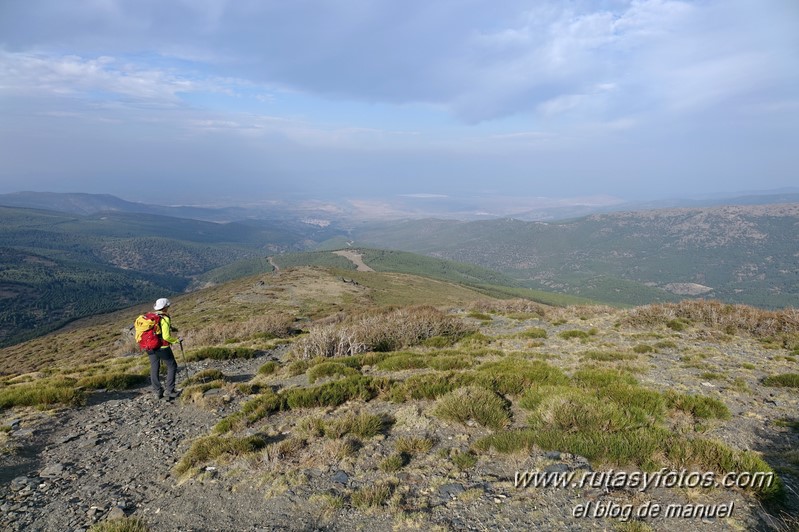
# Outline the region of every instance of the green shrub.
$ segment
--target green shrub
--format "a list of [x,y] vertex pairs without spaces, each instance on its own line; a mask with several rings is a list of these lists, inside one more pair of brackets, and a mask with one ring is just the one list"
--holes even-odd
[[558,368],[538,360],[531,360],[512,357],[507,357],[501,361],[485,363],[478,367],[476,371],[472,373],[474,382],[503,395],[516,395],[520,394],[533,385],[548,384],[554,385],[567,383],[570,379]]
[[353,507],[363,510],[365,510],[381,506],[390,498],[393,490],[391,484],[384,482],[378,482],[353,492],[350,499]]
[[[653,470],[663,466],[675,468],[698,467],[705,470],[725,473],[730,472],[773,473],[772,469],[757,455],[749,451],[736,451],[719,442],[697,438],[689,439],[678,437],[665,428],[650,428],[623,432],[583,431],[570,432],[550,429],[505,431],[485,437],[475,443],[474,448],[478,450],[493,448],[500,452],[507,453],[524,451],[536,448],[565,451],[588,458],[592,463],[607,464],[634,464],[645,470]],[[749,487],[763,500],[777,500],[783,495],[784,488],[779,478],[775,475],[772,485]]]
[[410,456],[404,453],[397,452],[384,459],[380,464],[380,469],[385,472],[389,472],[389,473],[398,471],[410,462]]
[[135,374],[119,373],[110,373],[81,378],[75,385],[80,388],[95,389],[121,390],[133,388],[149,382],[149,377]]
[[[245,395],[255,395],[261,393],[262,387],[261,385],[254,383],[240,383],[236,385],[236,390]],[[213,382],[218,382],[217,380]]]
[[548,335],[546,330],[541,328],[533,327],[519,333],[517,336],[521,338],[536,339],[547,339]]
[[19,406],[31,406],[39,408],[45,408],[57,405],[74,406],[85,404],[85,391],[77,388],[75,379],[65,378],[55,378],[36,382],[13,385],[0,389],[0,408],[4,409]]
[[183,388],[183,394],[181,397],[181,401],[186,401],[197,394],[203,394],[209,390],[214,389],[220,389],[225,386],[226,382],[222,380],[216,380],[212,381],[199,384],[194,384],[188,385]]
[[260,375],[271,375],[275,373],[279,368],[279,364],[275,361],[268,361],[259,367],[257,373]]
[[215,360],[246,359],[254,358],[260,354],[260,351],[253,349],[241,347],[230,348],[220,347],[207,347],[192,351],[186,354],[187,360],[196,360],[211,359]]
[[323,362],[310,367],[307,372],[309,383],[312,384],[318,380],[326,377],[341,376],[349,377],[351,376],[360,375],[359,371],[355,369],[338,362]]
[[383,416],[364,412],[357,415],[351,414],[335,419],[328,421],[322,423],[322,431],[324,435],[330,438],[341,438],[349,434],[368,439],[376,436],[386,429],[391,422],[391,420]]
[[492,316],[489,315],[481,312],[475,311],[470,311],[467,315],[467,317],[477,319],[483,321],[491,321],[493,320]]
[[637,355],[626,353],[603,351],[587,351],[581,354],[582,359],[604,362],[631,360],[638,359]]
[[215,369],[205,369],[193,375],[184,381],[182,385],[187,386],[195,384],[203,384],[218,380],[225,380],[226,376],[219,370]]
[[397,402],[404,402],[411,399],[415,400],[426,399],[434,399],[461,387],[471,384],[475,379],[472,375],[459,372],[451,372],[443,374],[437,372],[411,376],[400,383],[395,383],[392,387],[389,393],[390,400]]
[[559,333],[558,334],[559,337],[565,339],[586,339],[590,337],[590,333],[580,330],[566,330]]
[[472,452],[462,452],[456,449],[453,449],[449,456],[450,459],[455,466],[461,470],[471,469],[478,461],[478,457]]
[[290,363],[287,367],[287,373],[291,376],[297,376],[305,373],[312,365],[309,360],[298,360]]
[[783,374],[770,376],[763,379],[763,384],[767,386],[778,387],[799,388],[799,374],[793,373]]
[[433,440],[429,438],[405,437],[398,437],[395,443],[395,450],[399,453],[403,453],[411,455],[430,452],[434,444]]
[[426,347],[439,348],[443,348],[451,346],[457,341],[457,338],[452,337],[448,336],[434,336],[423,341],[421,344]]
[[464,356],[437,356],[432,358],[428,362],[428,366],[433,369],[441,371],[447,371],[465,369],[473,366],[474,364],[473,360]]
[[484,346],[490,344],[492,340],[492,338],[480,332],[473,332],[467,334],[461,338],[459,344],[465,347],[475,347]]
[[439,400],[433,413],[438,417],[463,423],[472,420],[485,427],[497,430],[502,428],[510,423],[509,406],[507,402],[492,392],[481,387],[469,386],[456,390]]
[[388,382],[382,379],[376,379],[359,375],[328,383],[311,388],[292,388],[284,392],[286,405],[292,408],[306,408],[326,406],[338,406],[347,401],[355,399],[367,401],[377,396],[380,391],[388,387]]
[[266,442],[259,434],[242,438],[228,438],[216,436],[209,436],[198,439],[194,442],[175,467],[176,474],[181,475],[198,466],[225,455],[239,456],[262,449],[266,446]]
[[675,331],[682,331],[686,329],[690,325],[690,321],[682,318],[670,319],[666,324],[667,327]]
[[719,400],[714,398],[694,395],[680,394],[671,390],[669,390],[664,393],[668,408],[674,409],[686,412],[691,414],[697,418],[707,419],[711,418],[724,419],[729,419],[731,415],[729,410],[725,404]]
[[391,354],[385,358],[376,363],[376,367],[385,371],[399,371],[403,370],[424,368],[428,367],[428,360],[430,357],[415,353],[402,352],[402,353]]
[[655,351],[654,347],[651,346],[647,344],[638,344],[633,347],[633,352],[641,354],[646,353],[650,353]]
[[631,386],[637,385],[638,383],[634,376],[625,370],[608,368],[596,368],[586,367],[575,372],[572,378],[576,384],[586,387],[592,387],[596,388],[601,387],[615,386],[621,384],[625,384]]
[[121,518],[108,520],[92,525],[88,530],[88,532],[149,532],[150,529],[142,519],[130,517]]
[[215,426],[213,430],[215,434],[220,434],[244,427],[250,426],[260,420],[272,413],[286,408],[286,404],[284,398],[276,394],[271,390],[267,390],[262,394],[244,403],[239,411],[220,420]]

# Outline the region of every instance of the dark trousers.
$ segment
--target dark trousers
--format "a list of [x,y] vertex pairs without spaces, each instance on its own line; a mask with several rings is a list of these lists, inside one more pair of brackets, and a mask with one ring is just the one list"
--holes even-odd
[[166,384],[165,382],[166,393],[171,393],[175,391],[175,380],[177,369],[177,363],[171,348],[167,346],[159,349],[148,351],[150,366],[150,376],[153,391],[161,396],[163,392],[159,378],[160,362],[164,361],[167,367]]

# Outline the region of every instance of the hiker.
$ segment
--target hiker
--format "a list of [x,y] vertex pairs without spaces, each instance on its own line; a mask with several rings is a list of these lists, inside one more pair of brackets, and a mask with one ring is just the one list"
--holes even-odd
[[[160,317],[161,346],[147,351],[149,356],[150,366],[150,374],[153,391],[159,399],[164,397],[169,400],[175,399],[181,394],[175,387],[175,382],[177,370],[177,363],[170,344],[182,342],[181,338],[173,337],[172,333],[178,330],[171,325],[171,318],[169,314],[169,310],[171,303],[168,298],[160,298],[155,303],[153,308]],[[162,388],[159,377],[160,361],[165,361],[167,369],[165,388]]]

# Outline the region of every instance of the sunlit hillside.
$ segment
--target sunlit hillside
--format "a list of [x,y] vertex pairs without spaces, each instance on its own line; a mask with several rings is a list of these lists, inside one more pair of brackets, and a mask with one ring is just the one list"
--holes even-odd
[[[707,530],[791,528],[799,502],[799,431],[799,315],[793,310],[776,311],[698,301],[620,309],[595,305],[556,307],[521,299],[492,298],[461,285],[413,275],[303,267],[249,277],[175,298],[173,316],[184,338],[185,352],[179,352],[183,393],[172,411],[174,426],[191,426],[191,437],[171,445],[163,472],[175,480],[172,489],[212,509],[219,493],[234,493],[242,506],[226,525],[241,527],[264,516],[290,527],[289,518],[317,528],[458,528],[466,519],[493,530],[521,520],[543,528],[662,530],[688,522]],[[12,464],[22,456],[16,433],[26,426],[59,434],[48,412],[70,412],[75,424],[115,397],[149,414],[146,357],[135,354],[128,327],[142,307],[75,323],[66,330],[3,350],[3,377],[0,400],[6,424],[3,463]],[[599,473],[608,471],[649,472],[687,471],[723,479],[743,472],[769,482],[735,487],[649,486],[572,485],[571,489],[531,487],[525,472]],[[580,519],[574,509],[588,501],[638,510],[648,504],[670,505],[691,515]],[[171,516],[129,508],[124,519],[137,519],[143,530],[203,526],[202,517],[185,512]],[[99,466],[114,483],[114,459],[135,464],[139,434],[129,433],[127,447]],[[692,511],[732,505],[735,511],[718,519]],[[52,526],[64,525],[55,514],[44,517]],[[75,449],[75,463],[92,460]]]

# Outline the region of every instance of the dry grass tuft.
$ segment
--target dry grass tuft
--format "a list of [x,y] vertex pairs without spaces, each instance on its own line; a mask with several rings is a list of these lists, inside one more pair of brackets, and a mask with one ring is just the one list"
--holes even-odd
[[509,300],[481,300],[476,302],[471,305],[471,310],[475,312],[484,313],[494,313],[507,314],[520,313],[536,315],[542,319],[550,308],[526,299],[511,299]]
[[799,309],[791,308],[778,311],[769,311],[745,305],[724,304],[718,301],[687,300],[677,303],[671,303],[648,305],[631,309],[622,321],[628,325],[641,328],[651,328],[655,326],[678,323],[682,320],[700,324],[731,334],[742,332],[748,333],[757,338],[766,338],[783,335],[799,334]]
[[280,314],[266,314],[253,317],[247,320],[237,321],[229,323],[213,323],[190,332],[186,337],[187,343],[193,346],[210,346],[256,338],[266,339],[271,338],[284,338],[292,334],[294,320],[291,316]]
[[458,319],[429,306],[419,306],[382,311],[377,310],[343,319],[340,323],[329,323],[317,325],[311,329],[308,335],[298,339],[294,346],[294,355],[301,359],[310,359],[318,357],[337,357],[350,356],[369,351],[387,352],[418,344],[429,338],[438,337],[459,337],[467,332],[466,326]]

